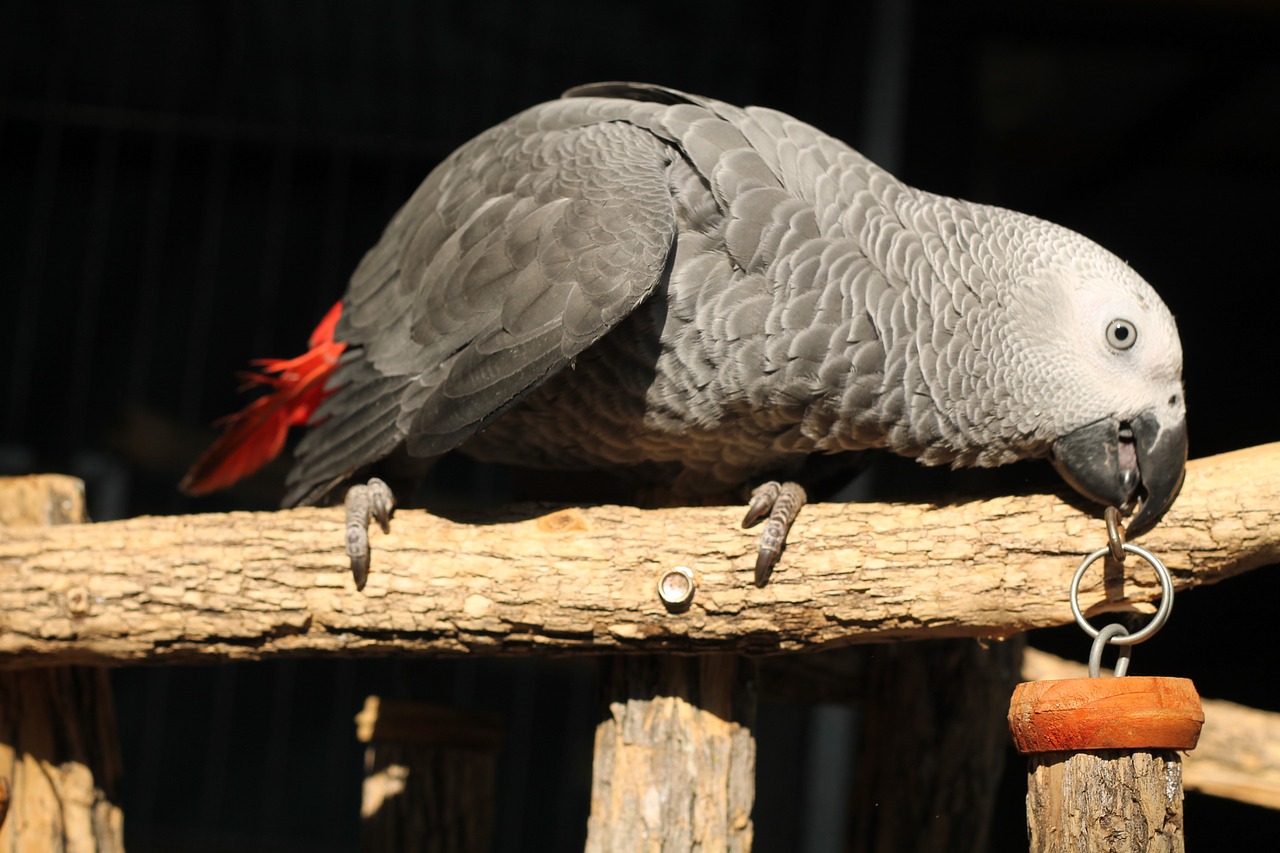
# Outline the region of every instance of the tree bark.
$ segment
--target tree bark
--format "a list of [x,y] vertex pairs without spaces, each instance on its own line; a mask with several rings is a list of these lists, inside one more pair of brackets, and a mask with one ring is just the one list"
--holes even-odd
[[1029,756],[1027,811],[1031,853],[1069,853],[1073,851],[1095,851],[1099,853],[1184,853],[1181,762],[1177,751],[1101,750],[1094,752],[1050,753]]
[[[752,586],[755,532],[739,529],[741,507],[644,510],[613,506],[561,509],[526,505],[449,520],[419,512],[398,512],[390,536],[375,534],[372,575],[364,593],[354,591],[341,549],[343,522],[340,508],[140,519],[92,525],[10,528],[0,542],[0,666],[252,659],[282,654],[518,654],[616,651],[777,652],[892,639],[958,636],[999,637],[1070,621],[1067,585],[1082,555],[1106,543],[1101,521],[1051,495],[1025,495],[938,506],[906,504],[824,504],[805,507],[780,566],[765,589]],[[1280,561],[1280,443],[1192,461],[1180,500],[1141,544],[1165,559],[1181,589]],[[1091,611],[1143,609],[1160,587],[1140,560],[1128,560],[1124,583],[1102,585],[1101,568],[1090,572],[1082,588]],[[667,610],[654,589],[659,574],[679,564],[693,569],[698,591],[684,610]]]
[[[123,850],[123,817],[114,792],[121,768],[109,678],[106,669],[68,666],[36,670],[0,671],[0,787],[7,792],[7,817],[0,818],[0,850],[20,850],[32,853],[116,853]],[[12,531],[5,524],[67,524],[86,520],[82,483],[72,477],[37,476],[0,479],[0,537]]]
[[751,849],[756,747],[752,732],[756,700],[753,668],[749,662],[731,655],[669,656],[617,657],[613,662],[606,719],[597,727],[587,853],[619,853],[623,851],[683,851],[714,850],[745,853]]

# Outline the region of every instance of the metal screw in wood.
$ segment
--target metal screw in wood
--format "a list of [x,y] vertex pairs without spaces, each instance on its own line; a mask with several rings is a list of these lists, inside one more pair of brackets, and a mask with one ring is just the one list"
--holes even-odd
[[685,566],[677,566],[663,572],[657,582],[657,591],[660,598],[667,607],[672,610],[681,609],[688,606],[696,591],[696,582],[692,570]]

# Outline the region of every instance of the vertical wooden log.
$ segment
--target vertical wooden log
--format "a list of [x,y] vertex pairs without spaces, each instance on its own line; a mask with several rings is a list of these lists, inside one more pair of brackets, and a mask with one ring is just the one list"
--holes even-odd
[[[37,853],[114,853],[123,850],[123,817],[114,792],[121,766],[108,670],[88,667],[60,667],[0,673],[0,780],[7,782],[9,797],[7,817],[0,826],[0,850],[19,850]],[[86,518],[82,482],[70,477],[46,475],[0,479],[0,526],[83,522]],[[64,590],[67,619],[77,619],[93,606],[86,590]]]
[[60,667],[0,673],[0,776],[9,780],[12,795],[7,819],[0,829],[0,850],[21,850],[30,853],[109,853],[123,850],[123,817],[114,792],[120,766],[108,676],[104,669],[85,667]]
[[1027,815],[1031,853],[1065,853],[1082,850],[1116,853],[1181,853],[1185,850],[1182,813],[1183,795],[1180,757],[1174,750],[1195,748],[1204,718],[1197,693],[1189,680],[1176,678],[1126,677],[1073,679],[1025,683],[1016,688],[1009,710],[1010,729],[1019,752],[1031,755],[1028,779]]
[[1027,808],[1030,850],[1036,853],[1056,851],[1096,851],[1108,853],[1184,853],[1185,849],[1183,834],[1183,792],[1180,757],[1176,751],[1101,750],[1096,752],[1046,753],[1029,757]]
[[502,739],[502,723],[498,715],[445,708],[418,702],[384,700],[371,695],[357,718],[357,737],[367,744],[362,804],[361,850],[365,853],[485,853],[490,849],[496,811],[496,762]]
[[1006,714],[1010,692],[1017,680],[1024,644],[1021,638],[984,644],[971,640],[924,641],[872,647],[862,731],[855,760],[848,850],[858,853],[952,853],[987,850],[991,816],[1007,753]]
[[753,664],[734,655],[709,655],[700,657],[640,656],[615,658],[606,682],[607,715],[596,731],[591,805],[586,850],[590,853],[615,853],[638,850],[686,851],[713,850],[743,853],[751,848],[753,828],[751,818],[755,786],[755,743],[752,733],[756,704]]

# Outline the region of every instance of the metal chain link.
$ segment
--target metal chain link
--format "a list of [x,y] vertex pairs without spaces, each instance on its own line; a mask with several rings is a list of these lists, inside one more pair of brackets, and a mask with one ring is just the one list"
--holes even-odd
[[[1128,636],[1129,632],[1124,626],[1118,623],[1110,623],[1100,630],[1092,645],[1089,658],[1089,677],[1094,678],[1100,677],[1101,661],[1104,648],[1116,637]],[[1126,675],[1132,654],[1132,645],[1117,645],[1118,656],[1114,671],[1114,677],[1122,677]]]
[[1120,521],[1120,514],[1117,507],[1108,507],[1105,512],[1105,517],[1111,558],[1123,564],[1126,555],[1123,549],[1124,541],[1124,528]]
[[[1106,645],[1119,646],[1119,656],[1115,669],[1115,676],[1120,677],[1126,674],[1134,645],[1150,638],[1166,624],[1171,613],[1174,594],[1172,578],[1167,568],[1157,557],[1140,547],[1124,541],[1124,530],[1120,523],[1118,510],[1113,507],[1106,510],[1108,544],[1085,557],[1078,568],[1071,582],[1069,600],[1074,618],[1083,631],[1094,640],[1089,659],[1090,677],[1097,677],[1100,671],[1103,650]],[[1118,623],[1111,623],[1099,630],[1086,619],[1079,602],[1079,589],[1083,576],[1092,564],[1105,556],[1110,556],[1118,562],[1123,562],[1128,553],[1137,555],[1154,569],[1161,586],[1161,598],[1155,614],[1148,624],[1134,633]]]

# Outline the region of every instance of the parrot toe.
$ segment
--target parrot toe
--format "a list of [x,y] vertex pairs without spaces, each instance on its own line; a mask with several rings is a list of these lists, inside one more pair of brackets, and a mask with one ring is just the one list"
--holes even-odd
[[748,508],[742,524],[745,529],[753,526],[768,518],[760,537],[755,572],[755,584],[761,587],[765,585],[785,546],[787,535],[800,510],[807,501],[806,491],[798,482],[768,481],[753,490]]
[[346,550],[349,558],[356,589],[361,591],[366,584],[370,562],[370,551],[368,537],[368,526],[375,520],[384,533],[390,533],[390,519],[394,511],[395,503],[391,488],[382,480],[376,477],[370,479],[366,485],[357,485],[350,488],[345,498],[346,521],[345,526]]

